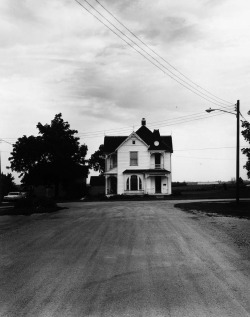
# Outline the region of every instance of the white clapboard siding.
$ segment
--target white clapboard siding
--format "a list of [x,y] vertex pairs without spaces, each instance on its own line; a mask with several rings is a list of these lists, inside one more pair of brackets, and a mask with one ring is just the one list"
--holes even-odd
[[[150,167],[150,155],[147,147],[143,142],[136,138],[132,138],[127,141],[118,149],[117,156],[117,166],[118,190],[118,194],[124,194],[125,179],[123,176],[123,172],[127,169],[149,169]],[[138,152],[138,165],[136,166],[130,166],[130,151],[134,151]],[[135,144],[132,143],[132,141],[135,141]]]

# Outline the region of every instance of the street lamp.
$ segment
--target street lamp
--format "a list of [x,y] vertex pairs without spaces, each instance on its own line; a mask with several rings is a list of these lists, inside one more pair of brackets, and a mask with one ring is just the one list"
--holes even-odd
[[240,137],[239,139],[240,133],[239,119],[240,109],[240,102],[241,101],[237,100],[236,109],[236,113],[228,111],[221,109],[212,109],[210,108],[205,111],[209,113],[213,111],[219,111],[229,113],[235,115],[236,115],[237,125],[237,133],[236,152],[236,202],[238,205],[239,201],[239,166],[240,148]]

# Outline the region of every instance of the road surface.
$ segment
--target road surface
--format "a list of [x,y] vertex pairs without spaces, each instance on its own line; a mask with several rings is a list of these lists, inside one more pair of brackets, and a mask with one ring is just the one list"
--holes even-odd
[[[0,245],[1,249],[0,260],[1,269],[0,284],[0,316],[12,317],[17,316],[44,317],[56,316],[60,317],[83,316],[130,316],[211,317],[250,316],[250,255],[249,240],[241,245],[236,244],[229,231],[225,231],[215,218],[188,214],[174,208],[171,201],[151,201],[149,202],[115,202],[77,203],[65,204],[68,208],[56,213],[27,216],[0,216]],[[242,220],[243,225],[249,227],[249,220]],[[231,217],[232,231],[236,228]]]

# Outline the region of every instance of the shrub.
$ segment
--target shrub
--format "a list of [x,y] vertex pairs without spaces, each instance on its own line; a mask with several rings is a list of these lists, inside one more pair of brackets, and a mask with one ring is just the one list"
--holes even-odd
[[30,197],[28,198],[24,198],[15,202],[15,209],[27,210],[27,213],[39,213],[56,211],[57,210],[57,206],[54,200],[50,198],[44,197]]
[[178,196],[182,195],[182,191],[179,189],[173,189],[172,194],[172,196]]

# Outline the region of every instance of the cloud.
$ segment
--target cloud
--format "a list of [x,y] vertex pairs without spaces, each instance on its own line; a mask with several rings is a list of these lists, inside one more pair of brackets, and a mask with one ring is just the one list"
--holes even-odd
[[153,40],[154,43],[164,42],[168,44],[175,44],[179,42],[196,42],[203,38],[204,34],[198,24],[190,23],[183,17],[173,17],[169,16],[164,18],[161,22],[159,27],[159,23],[155,21],[151,21],[151,24],[146,26],[148,27],[140,30],[140,34],[144,37],[150,40]]
[[210,8],[216,8],[223,5],[228,2],[232,0],[219,0],[221,1],[213,0],[206,0],[204,4],[206,6]]
[[[126,13],[127,10],[130,13],[131,10],[133,10],[139,6],[141,6],[143,5],[143,1],[141,0],[132,0],[134,1],[128,0],[107,0],[105,1],[103,0],[98,1],[107,9],[110,10],[112,9],[113,10],[121,13],[122,15]],[[100,6],[96,7],[99,8],[100,8]]]
[[[10,2],[5,0],[4,0],[2,1],[1,2],[1,8],[5,17],[5,19],[11,21],[19,23],[20,22],[29,24],[37,21],[41,18],[39,18],[38,11],[37,12],[33,10],[32,9],[31,1],[26,0],[22,1],[19,1],[15,0]],[[37,6],[39,9],[40,5],[38,2]]]

